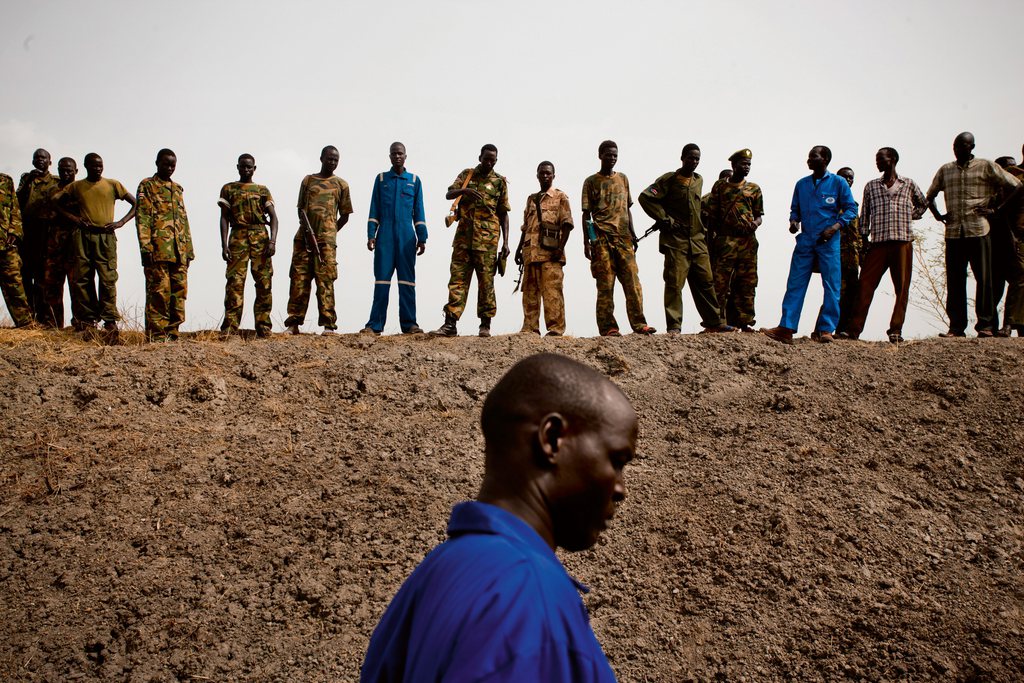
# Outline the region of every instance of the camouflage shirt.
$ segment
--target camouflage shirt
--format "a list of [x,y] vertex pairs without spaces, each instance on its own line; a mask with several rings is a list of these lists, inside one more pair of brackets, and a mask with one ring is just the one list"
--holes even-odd
[[163,181],[157,175],[140,181],[137,192],[136,224],[141,251],[145,254],[150,254],[154,262],[187,263],[194,259],[194,254],[188,220],[183,200],[183,188],[175,181]]
[[[319,241],[336,246],[337,234],[337,220],[339,216],[353,213],[348,183],[341,178],[333,175],[327,179],[314,175],[306,175],[300,186],[298,208],[304,210]],[[300,226],[299,237],[303,233]]]
[[511,209],[509,200],[507,179],[492,170],[485,175],[479,167],[463,170],[447,190],[452,191],[461,189],[468,174],[473,174],[466,188],[478,191],[483,197],[483,201],[478,201],[469,196],[462,196],[459,205],[459,220],[455,239],[461,238],[468,242],[472,251],[496,251],[501,231],[500,213],[508,213]]
[[247,226],[264,225],[269,224],[267,209],[275,204],[267,187],[253,183],[232,182],[223,186],[217,204],[227,211],[230,224],[234,226],[243,225]]
[[707,205],[707,228],[717,236],[741,237],[752,235],[756,229],[755,220],[764,214],[762,191],[757,184],[744,180],[737,184],[721,178],[713,186]]
[[12,178],[5,174],[0,173],[0,251],[4,251],[14,246],[15,240],[20,240],[23,235],[22,220]]
[[632,238],[630,230],[629,208],[633,203],[630,192],[628,179],[624,174],[614,172],[609,177],[598,173],[591,176],[584,181],[582,193],[582,211],[589,211],[598,231],[602,232],[609,239],[630,242]]
[[20,201],[23,220],[29,222],[51,220],[55,214],[52,201],[58,185],[58,177],[49,173],[39,175],[31,173],[23,173],[20,179],[17,195]]
[[[540,196],[541,217],[545,226],[557,228],[561,230],[572,229],[573,225],[569,199],[564,192],[552,187],[546,192],[539,192],[528,197],[525,209],[522,229],[524,233],[523,240],[523,263],[546,262],[552,260],[552,250],[540,246],[540,224],[538,217],[535,197]],[[566,261],[563,250],[558,261],[564,264]]]

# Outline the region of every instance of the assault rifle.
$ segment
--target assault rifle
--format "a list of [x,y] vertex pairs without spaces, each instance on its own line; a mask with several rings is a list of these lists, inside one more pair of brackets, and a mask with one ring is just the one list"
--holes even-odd
[[321,259],[321,254],[316,237],[315,233],[312,227],[305,209],[300,209],[300,224],[303,231],[303,237],[306,253],[315,253],[317,259]]

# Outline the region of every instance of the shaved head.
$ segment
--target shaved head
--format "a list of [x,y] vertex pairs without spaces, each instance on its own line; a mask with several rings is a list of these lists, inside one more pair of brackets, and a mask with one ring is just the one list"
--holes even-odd
[[583,424],[600,421],[609,391],[626,399],[619,388],[596,370],[564,356],[542,353],[521,360],[498,382],[488,395],[484,403],[481,416],[482,431],[488,445],[504,446],[509,435],[520,423],[532,421],[548,413],[559,412],[574,423]]
[[623,470],[635,456],[638,433],[637,414],[623,392],[600,373],[576,361],[554,354],[538,354],[519,361],[497,384],[484,402],[481,418],[486,450],[484,480],[477,500],[504,508],[523,519],[552,547],[575,551],[592,547],[625,497]]

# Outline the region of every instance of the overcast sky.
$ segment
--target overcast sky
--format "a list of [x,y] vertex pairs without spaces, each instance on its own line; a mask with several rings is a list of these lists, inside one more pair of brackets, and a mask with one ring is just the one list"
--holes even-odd
[[[224,263],[220,257],[217,199],[221,185],[237,179],[235,160],[244,151],[257,158],[256,181],[270,186],[283,224],[275,264],[273,321],[279,331],[286,315],[291,239],[298,225],[293,209],[302,175],[319,170],[319,149],[331,143],[341,150],[338,174],[350,183],[355,214],[339,237],[339,277],[336,287],[340,331],[358,331],[367,321],[372,295],[372,257],[365,247],[366,219],[373,176],[389,167],[387,146],[396,139],[407,143],[409,170],[423,177],[430,239],[417,271],[419,324],[429,330],[443,322],[452,232],[444,227],[446,188],[461,170],[475,164],[482,143],[499,146],[498,171],[509,179],[512,204],[510,248],[514,249],[526,196],[536,190],[535,166],[548,158],[558,167],[555,185],[569,194],[578,223],[581,182],[598,169],[597,144],[608,137],[619,142],[619,165],[636,195],[661,173],[677,168],[683,144],[699,143],[706,189],[737,148],[753,149],[752,181],[761,185],[765,198],[756,307],[759,326],[777,325],[793,241],[786,229],[793,183],[806,173],[806,152],[814,144],[827,144],[835,153],[831,171],[848,164],[856,171],[855,198],[875,171],[875,150],[891,145],[901,152],[900,172],[926,188],[938,166],[952,158],[951,141],[962,129],[975,132],[979,157],[1021,154],[1024,91],[1019,84],[1024,6],[1018,0],[965,2],[943,0],[823,2],[764,0],[757,2],[492,2],[447,0],[428,2],[64,2],[5,2],[0,34],[0,170],[15,178],[30,168],[32,151],[41,145],[57,158],[100,152],[107,175],[132,190],[153,171],[156,150],[170,146],[179,156],[175,180],[183,185],[197,256],[190,268],[186,329],[218,328],[223,314]],[[595,336],[595,286],[582,252],[582,229],[571,237],[565,279],[568,335]],[[133,222],[119,231],[119,306],[126,317],[142,321],[145,289]],[[662,258],[653,237],[642,243],[638,257],[648,322],[663,331]],[[523,311],[512,277],[498,279],[496,333],[518,331]],[[892,304],[891,284],[885,279],[869,317],[865,338],[883,338]],[[904,332],[909,337],[931,335],[945,324],[913,310]],[[799,333],[809,334],[821,297],[820,279],[812,280]],[[684,292],[684,333],[700,330],[689,291]],[[929,216],[914,228],[939,243],[941,229]],[[461,332],[476,330],[474,285]],[[385,332],[398,332],[397,288]],[[639,231],[651,224],[637,204],[632,212]],[[319,330],[313,300],[304,330]],[[243,326],[252,327],[250,277]],[[624,301],[617,285],[617,317],[626,326]]]

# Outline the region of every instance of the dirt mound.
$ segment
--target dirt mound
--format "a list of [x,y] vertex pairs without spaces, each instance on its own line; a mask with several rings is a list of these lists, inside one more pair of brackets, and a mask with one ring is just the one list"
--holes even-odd
[[627,471],[628,499],[598,548],[563,558],[572,573],[593,589],[586,599],[594,627],[620,680],[901,680],[1016,681],[1024,677],[1024,526],[1024,420],[1024,342],[1009,340],[777,345],[756,334],[611,339],[294,337],[220,342],[201,336],[170,345],[99,346],[62,336],[0,332],[0,401],[5,427],[0,434],[0,676],[6,680],[315,681],[355,680],[371,630],[400,583],[430,548],[443,539],[449,506],[474,494],[482,473],[482,440],[477,425],[481,401],[496,379],[517,359],[540,350],[558,351],[602,370],[623,387],[641,415],[641,455]]

